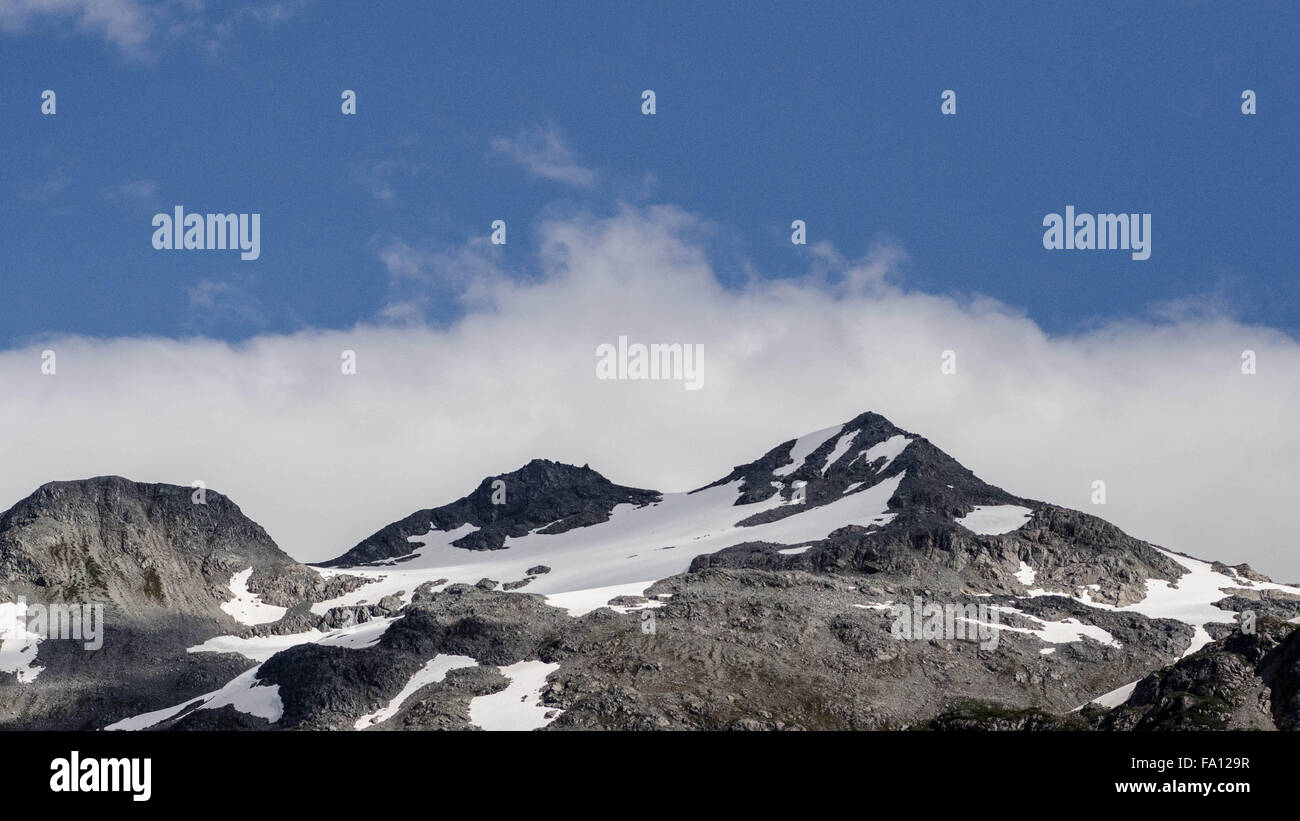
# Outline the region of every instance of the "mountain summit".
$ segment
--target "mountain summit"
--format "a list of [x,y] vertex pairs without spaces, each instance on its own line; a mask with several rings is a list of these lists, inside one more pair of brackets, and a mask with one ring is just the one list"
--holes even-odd
[[450,531],[470,524],[474,529],[454,542],[455,546],[471,550],[500,550],[508,537],[521,537],[534,530],[554,534],[607,521],[611,510],[618,504],[645,504],[658,498],[657,492],[616,485],[585,465],[581,468],[536,458],[516,471],[484,479],[472,493],[452,503],[436,508],[419,511],[378,531],[339,557],[321,565],[344,567],[406,556],[421,545],[410,540],[433,529]]
[[[47,483],[0,516],[0,672],[12,674],[7,682],[0,678],[0,726],[15,728],[98,729],[107,717],[141,712],[163,692],[183,692],[219,685],[243,669],[239,659],[187,653],[188,648],[254,624],[277,621],[308,593],[327,586],[314,572],[290,558],[228,498],[212,490],[196,496],[194,488],[133,482],[118,476],[104,476],[85,480]],[[97,630],[95,642],[84,641],[87,628]],[[69,640],[66,634],[76,631],[82,640]]]

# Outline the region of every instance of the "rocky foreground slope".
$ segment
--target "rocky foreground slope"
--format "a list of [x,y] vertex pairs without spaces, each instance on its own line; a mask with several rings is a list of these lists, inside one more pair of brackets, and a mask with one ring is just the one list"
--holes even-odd
[[593,470],[539,460],[484,482],[460,501],[412,513],[317,568],[294,563],[228,500],[209,491],[207,506],[192,504],[190,489],[103,479],[47,485],[0,518],[0,602],[102,601],[109,629],[101,650],[12,629],[0,634],[0,726],[12,728],[207,729],[782,729],[1295,727],[1297,710],[1296,628],[1300,588],[1275,584],[1246,568],[1207,563],[1131,538],[1100,518],[1010,494],[984,482],[928,441],[868,412],[841,426],[787,441],[698,491],[671,494],[616,485]]

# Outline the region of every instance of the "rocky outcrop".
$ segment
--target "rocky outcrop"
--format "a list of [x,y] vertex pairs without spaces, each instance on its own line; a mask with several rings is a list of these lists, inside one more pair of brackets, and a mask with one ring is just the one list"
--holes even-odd
[[291,559],[228,498],[209,489],[197,504],[194,488],[132,482],[119,477],[101,477],[82,481],[49,483],[0,516],[0,602],[24,601],[29,607],[60,604],[100,606],[102,614],[102,647],[89,650],[83,640],[43,640],[37,646],[33,666],[41,668],[34,682],[20,684],[12,674],[0,677],[0,728],[90,729],[218,688],[250,665],[243,657],[187,654],[186,649],[218,635],[242,632],[247,628],[221,607],[236,597],[230,587],[233,575],[251,569],[247,589],[266,603],[287,606],[302,602],[327,586],[317,573]]
[[475,526],[475,531],[452,543],[468,550],[501,550],[507,537],[521,537],[535,530],[550,535],[607,521],[614,506],[622,504],[646,505],[660,498],[659,492],[616,485],[587,466],[579,467],[538,459],[513,472],[484,479],[472,493],[448,505],[419,511],[382,529],[337,558],[321,564],[327,567],[348,567],[407,556],[423,545],[410,539],[435,530],[453,530],[467,524]]
[[1169,667],[1153,672],[1138,683],[1130,697],[1097,722],[1105,730],[1300,730],[1300,627],[1271,617],[1258,619],[1253,634],[1236,631]]
[[231,598],[229,587],[232,575],[253,567],[249,590],[289,604],[309,593],[311,573],[279,549],[261,527],[247,518],[231,500],[216,491],[205,491],[201,504],[195,502],[193,488],[132,482],[119,477],[101,477],[82,481],[48,483],[0,516],[0,599],[11,601],[22,595],[30,602],[99,602],[113,605],[122,615],[187,614],[218,620],[229,618],[219,606]]

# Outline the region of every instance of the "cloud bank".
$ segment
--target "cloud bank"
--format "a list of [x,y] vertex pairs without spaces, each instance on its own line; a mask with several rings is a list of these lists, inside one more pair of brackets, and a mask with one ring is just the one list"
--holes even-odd
[[[1295,465],[1299,463],[1300,346],[1284,334],[1203,312],[1179,312],[1177,319],[1129,320],[1068,337],[1051,337],[1011,307],[982,297],[965,300],[910,291],[898,283],[902,252],[883,246],[861,260],[846,260],[826,245],[810,249],[809,271],[801,277],[723,288],[704,248],[710,225],[673,207],[625,208],[611,218],[573,217],[543,223],[530,277],[494,270],[491,255],[474,255],[472,285],[455,255],[412,255],[406,285],[449,273],[439,286],[473,290],[467,315],[447,327],[377,321],[347,330],[257,337],[238,345],[208,340],[52,338],[0,354],[0,508],[8,506],[47,481],[110,474],[185,485],[197,479],[233,498],[291,554],[306,561],[333,557],[393,519],[458,498],[484,478],[541,456],[591,466],[618,483],[673,491],[702,486],[780,442],[872,409],[929,438],[983,478],[1008,490],[1099,514],[1141,538],[1206,558],[1249,563],[1286,581],[1300,579]],[[686,392],[680,382],[596,380],[596,348],[622,335],[634,341],[702,343],[707,351],[704,389]],[[41,375],[41,351],[57,354],[57,375]],[[1091,504],[1091,482],[1107,483],[1107,505]],[[1258,374],[1241,374],[1244,349],[1256,351]],[[941,374],[941,355],[956,352],[957,373]],[[341,374],[341,355],[356,353],[357,374]]]

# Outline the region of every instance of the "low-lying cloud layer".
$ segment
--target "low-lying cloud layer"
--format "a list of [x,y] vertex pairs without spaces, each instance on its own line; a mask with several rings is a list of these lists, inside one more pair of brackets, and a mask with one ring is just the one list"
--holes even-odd
[[[576,218],[544,224],[536,274],[526,281],[485,270],[475,278],[471,312],[450,327],[369,324],[347,331],[257,337],[238,346],[207,340],[57,338],[0,355],[0,507],[7,507],[46,481],[115,473],[139,480],[188,484],[197,479],[233,498],[289,552],[304,561],[333,557],[395,518],[460,497],[486,475],[512,470],[535,456],[589,464],[616,482],[671,491],[701,486],[782,441],[872,409],[929,438],[985,479],[1016,493],[1094,512],[1140,537],[1202,557],[1251,564],[1286,581],[1300,579],[1300,540],[1296,536],[1300,345],[1281,333],[1210,315],[1118,323],[1072,337],[1051,337],[1003,303],[909,292],[892,278],[901,254],[885,247],[863,260],[846,261],[826,246],[812,249],[812,272],[801,278],[722,288],[699,239],[708,227],[678,209],[626,209],[610,219]],[[595,349],[621,336],[635,342],[702,343],[706,350],[704,389],[687,392],[681,382],[598,380]],[[1091,482],[1107,483],[1107,505],[1090,504]],[[1257,352],[1258,374],[1241,374],[1244,349]],[[41,375],[41,352],[57,354],[57,375]],[[941,354],[956,352],[957,373],[941,374]],[[341,356],[356,353],[357,375],[341,374]]]

